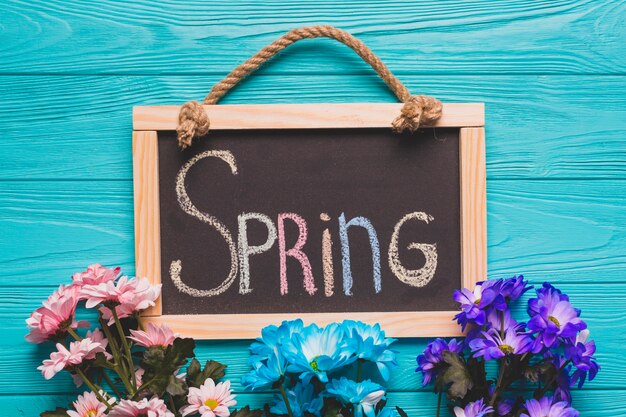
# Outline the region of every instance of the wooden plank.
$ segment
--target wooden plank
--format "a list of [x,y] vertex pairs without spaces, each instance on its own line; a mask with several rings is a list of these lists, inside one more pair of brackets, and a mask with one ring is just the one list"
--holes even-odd
[[[124,4],[111,0],[90,3],[60,0],[30,3],[12,1],[0,3],[0,15],[11,24],[4,25],[0,70],[4,73],[156,74],[163,73],[224,74],[291,28],[324,22],[346,29],[364,41],[395,71],[426,74],[529,73],[536,74],[561,73],[623,74],[626,69],[625,28],[621,19],[626,7],[621,1],[571,1],[539,2],[509,1],[475,2],[471,1],[445,2],[430,0],[417,2],[393,1],[363,1],[339,2],[328,0],[245,2],[212,1],[195,3],[191,8],[185,3],[169,2],[156,5],[147,0]],[[273,73],[371,73],[371,69],[345,46],[326,40],[305,41],[290,48],[265,71]],[[204,90],[211,86],[204,82]]]
[[[281,313],[279,314],[230,314],[208,315],[179,315],[147,316],[143,318],[143,322],[159,324],[165,323],[177,333],[183,336],[199,339],[211,339],[215,340],[232,339],[252,339],[259,336],[259,329],[269,325],[300,318],[307,323],[316,323],[320,325],[325,325],[336,321],[338,313],[312,313],[290,314]],[[373,312],[369,313],[357,312],[344,313],[346,318],[374,323],[379,323],[390,337],[440,337],[461,336],[460,329],[452,321],[456,311],[438,311],[434,312]]]
[[[622,77],[554,76],[448,76],[403,76],[412,92],[425,91],[445,102],[486,102],[487,141],[487,178],[626,178],[626,85]],[[0,77],[3,99],[0,103],[0,117],[11,122],[0,124],[0,137],[5,138],[0,156],[0,179],[132,179],[132,152],[129,137],[132,127],[132,106],[184,102],[192,98],[202,99],[207,85],[217,81],[218,77],[177,76],[123,77],[56,77],[38,76]],[[394,100],[386,87],[373,76],[311,76],[255,77],[227,97],[224,103],[347,102],[377,102]]]
[[[143,132],[133,132],[133,163],[134,207],[135,255],[136,273],[137,277],[147,277],[152,284],[161,284],[161,255],[160,232],[158,161],[158,153],[157,132],[151,131]],[[160,297],[152,307],[145,311],[146,315],[160,315],[162,306]]]
[[[574,393],[573,405],[580,411],[582,416],[607,417],[616,417],[623,411],[623,404],[626,400],[626,390],[612,390],[610,391],[583,391]],[[9,395],[0,395],[0,399],[3,404],[3,411],[10,416],[38,416],[42,411],[55,408],[59,406],[66,406],[77,397],[73,395],[52,395],[48,394],[40,395],[27,394],[27,395],[13,394]],[[429,392],[405,392],[399,393],[393,392],[388,395],[388,406],[399,406],[405,410],[409,416],[435,416],[437,396]],[[261,408],[265,403],[273,400],[273,396],[269,394],[258,394],[246,393],[237,395],[237,407],[249,405],[253,408]],[[450,417],[454,415],[443,407],[441,417]]]
[[[392,121],[401,114],[402,103],[322,103],[321,104],[223,105],[204,106],[211,123],[212,130],[280,129],[364,128],[390,128]],[[164,106],[137,106],[133,108],[133,130],[176,130],[181,106]],[[454,103],[444,105],[441,117],[434,126],[439,127],[484,126],[484,105],[480,103]]]
[[[67,376],[58,375],[52,384],[44,384],[40,372],[35,369],[45,357],[50,346],[28,344],[23,338],[26,333],[24,321],[52,289],[20,287],[6,288],[0,287],[0,326],[3,330],[3,337],[0,341],[0,350],[4,353],[0,357],[0,392],[12,393],[31,392],[76,392],[71,379]],[[621,388],[626,389],[626,364],[623,360],[623,347],[626,343],[626,329],[623,324],[626,319],[626,310],[620,307],[626,302],[626,284],[591,283],[584,284],[570,282],[560,284],[559,288],[568,294],[576,307],[582,309],[582,318],[586,321],[597,344],[597,356],[602,369],[597,378],[588,385],[588,389]],[[210,359],[221,361],[229,366],[228,371],[233,381],[233,388],[241,393],[240,377],[249,370],[248,360],[250,340],[208,340],[198,342],[198,359],[202,361]],[[405,338],[393,345],[398,352],[399,368],[395,371],[389,385],[393,391],[408,391],[421,389],[421,376],[415,372],[416,363],[415,358],[423,350],[430,339]],[[515,317],[524,318],[528,295],[514,306]],[[616,308],[607,308],[607,294],[611,294],[610,304]],[[541,281],[535,280],[535,285],[541,285]],[[41,380],[41,385],[32,383]]]
[[[604,282],[625,283],[626,255],[622,246],[626,238],[626,188],[621,180],[573,181],[506,181],[490,180],[487,187],[489,276],[498,277],[522,273],[537,281],[548,279],[557,282],[594,282],[600,279]],[[134,274],[133,198],[131,181],[96,181],[40,182],[0,182],[0,229],[8,236],[20,237],[0,241],[0,265],[3,275],[0,286],[55,286],[74,272],[94,262],[110,265],[121,265],[127,273]]]
[[460,134],[461,206],[461,237],[462,269],[463,285],[468,288],[472,288],[476,282],[482,281],[487,275],[487,235],[486,190],[485,153],[485,135],[484,128],[462,128]]

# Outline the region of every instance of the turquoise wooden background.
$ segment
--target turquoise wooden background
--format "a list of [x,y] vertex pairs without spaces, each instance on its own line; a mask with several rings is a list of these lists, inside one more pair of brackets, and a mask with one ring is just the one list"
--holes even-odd
[[[178,104],[201,96],[234,66],[285,31],[298,26],[323,23],[344,27],[365,41],[415,93],[426,92],[448,102],[486,102],[487,129],[489,274],[491,278],[523,273],[536,284],[548,279],[561,286],[581,309],[597,341],[602,370],[597,379],[575,395],[575,403],[585,416],[626,416],[626,274],[626,3],[622,1],[405,1],[241,1],[138,2],[59,0],[33,1],[5,0],[0,5],[0,300],[0,416],[37,416],[40,411],[67,403],[77,391],[64,375],[45,383],[36,368],[48,350],[24,342],[26,317],[54,287],[91,262],[115,265],[134,272],[131,149],[131,107],[140,104]],[[227,103],[330,102],[393,101],[392,96],[372,71],[345,47],[324,39],[299,43],[226,98]],[[424,348],[426,340],[402,340],[398,345],[402,368],[392,379],[390,401],[406,408],[411,417],[433,416],[436,397],[420,388],[420,378],[413,373],[415,356]],[[239,392],[249,341],[201,342],[200,357],[225,361]],[[239,395],[239,402],[257,404],[268,395],[253,396]]]

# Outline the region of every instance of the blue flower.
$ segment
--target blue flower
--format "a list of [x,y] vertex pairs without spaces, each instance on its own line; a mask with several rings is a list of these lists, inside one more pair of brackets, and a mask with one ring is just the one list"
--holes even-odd
[[533,342],[532,338],[525,334],[517,332],[515,328],[507,328],[503,338],[499,332],[493,329],[482,333],[483,338],[476,338],[468,343],[473,352],[474,357],[482,357],[486,360],[498,359],[511,354],[523,354],[529,352],[532,346]]
[[301,332],[304,327],[302,320],[299,319],[291,321],[283,321],[280,326],[268,325],[261,330],[262,337],[257,339],[257,341],[252,343],[250,349],[252,356],[250,359],[251,362],[261,359],[266,359],[274,353],[279,351],[282,343],[290,340],[293,335]]
[[355,354],[358,359],[366,360],[375,363],[380,373],[384,380],[388,380],[392,369],[398,366],[395,352],[388,347],[397,339],[386,338],[384,330],[382,331],[379,324],[371,325],[360,322],[350,320],[346,320],[341,324],[346,334],[346,342],[349,350]]
[[455,291],[453,297],[460,305],[461,312],[454,317],[464,330],[467,325],[471,323],[481,326],[485,323],[486,313],[493,308],[504,311],[506,308],[506,302],[503,295],[501,294],[502,280],[486,280],[488,281],[479,282],[475,287],[473,291],[465,288]]
[[273,353],[269,358],[262,360],[258,360],[252,364],[253,370],[243,376],[241,382],[245,390],[256,390],[273,387],[275,383],[281,380],[285,374],[288,365],[285,359],[279,354]]
[[589,381],[594,379],[599,370],[599,366],[596,361],[595,357],[593,356],[596,350],[595,342],[592,340],[588,341],[589,331],[585,329],[578,334],[574,343],[574,344],[566,346],[565,351],[567,358],[572,362],[576,369],[572,375],[572,383],[574,384],[578,381],[578,387],[581,388],[588,376]]
[[257,390],[271,387],[284,376],[287,370],[288,363],[282,351],[283,344],[290,341],[293,335],[300,332],[304,327],[301,320],[296,320],[292,321],[284,321],[279,327],[271,325],[262,329],[262,337],[257,339],[250,347],[251,355],[249,362],[253,369],[242,377],[242,384],[246,390]]
[[[323,397],[315,394],[314,386],[310,384],[305,385],[301,383],[297,383],[292,390],[287,390],[286,395],[293,413],[294,417],[305,417],[305,413],[320,417],[323,406]],[[276,394],[275,399],[275,403],[270,409],[271,414],[283,415],[287,415],[288,411],[286,405],[282,396]]]
[[383,387],[369,380],[358,382],[343,377],[338,380],[332,380],[326,387],[326,391],[327,395],[334,397],[340,402],[345,405],[352,405],[354,408],[354,417],[375,417],[375,408],[379,401],[385,398],[385,391]]
[[300,378],[305,383],[309,383],[312,377],[316,377],[322,382],[328,382],[328,374],[356,360],[347,347],[342,328],[335,322],[322,329],[314,324],[304,328],[301,332],[292,336],[290,341],[282,344],[281,351],[289,362],[288,371],[300,374]]
[[455,339],[451,339],[448,343],[442,338],[438,338],[428,344],[422,355],[417,356],[418,367],[415,372],[423,372],[423,385],[428,385],[432,379],[436,377],[440,367],[439,365],[443,362],[443,351],[450,351],[458,354],[461,353],[464,347],[463,344]]
[[533,349],[533,353],[538,353],[545,347],[559,346],[561,339],[572,339],[580,331],[586,328],[586,323],[579,318],[580,310],[574,309],[567,298],[567,296],[562,294],[553,287],[544,285],[543,289],[537,291],[538,298],[529,300],[529,313],[532,317],[528,323],[528,328],[538,334]]
[[459,407],[454,407],[455,417],[483,417],[488,414],[494,411],[493,407],[484,404],[484,399],[479,400],[468,404],[463,408]]
[[522,413],[519,417],[579,417],[579,412],[573,408],[565,401],[558,402],[554,402],[552,397],[544,397],[539,400],[533,399],[526,401],[525,406],[527,413]]

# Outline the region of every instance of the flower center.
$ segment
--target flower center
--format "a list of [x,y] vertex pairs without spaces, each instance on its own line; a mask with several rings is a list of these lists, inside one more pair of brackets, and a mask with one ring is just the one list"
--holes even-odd
[[214,399],[207,399],[204,403],[204,405],[212,410],[214,410],[218,405],[218,401]]
[[481,298],[477,298],[474,302],[475,303],[473,304],[478,306],[480,304],[481,300]]
[[317,357],[315,357],[310,363],[311,368],[316,372],[320,371],[319,370],[317,361]]
[[560,322],[553,316],[548,316],[548,320],[555,324],[559,329],[560,327]]
[[499,346],[500,350],[506,355],[508,355],[514,353],[514,348],[509,345],[504,344]]
[[96,417],[97,415],[97,410],[90,410],[82,417]]

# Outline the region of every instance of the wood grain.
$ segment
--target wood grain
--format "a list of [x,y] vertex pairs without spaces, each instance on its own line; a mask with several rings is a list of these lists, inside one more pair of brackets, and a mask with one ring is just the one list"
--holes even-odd
[[[622,77],[554,76],[450,76],[403,76],[411,91],[426,91],[445,102],[486,102],[487,141],[487,179],[504,178],[596,178],[626,178],[626,86]],[[132,106],[138,105],[174,104],[205,96],[205,84],[217,81],[218,77],[177,76],[173,77],[130,77],[0,76],[0,116],[11,122],[0,124],[0,137],[5,138],[0,155],[0,179],[126,179],[132,179],[132,153],[129,135],[132,130]],[[319,75],[276,77],[254,76],[226,98],[225,103],[370,102],[395,101],[377,75],[351,77]],[[95,127],[84,134],[85,127]]]
[[[577,73],[623,74],[626,68],[624,12],[626,4],[620,1],[563,0],[547,2],[505,1],[477,2],[473,1],[441,2],[436,0],[412,1],[360,1],[338,2],[333,0],[212,2],[161,2],[157,4],[144,0],[128,3],[106,0],[87,2],[79,0],[61,0],[34,2],[11,0],[0,4],[0,14],[4,22],[0,69],[3,73],[146,74],[175,73],[223,75],[264,46],[292,28],[321,23],[333,24],[349,31],[361,39],[397,73],[446,74],[514,73],[551,74]],[[344,46],[327,40],[313,40],[292,46],[265,70],[274,73],[371,73],[371,69]],[[207,92],[211,84],[206,80],[202,88]]]
[[473,288],[476,283],[483,280],[487,277],[487,238],[486,185],[485,154],[485,133],[484,128],[461,128],[459,142],[460,147],[461,213],[461,251],[463,286],[467,288]]
[[[487,184],[489,277],[499,277],[522,273],[538,282],[549,280],[560,283],[589,282],[601,281],[625,284],[626,256],[623,245],[626,240],[626,188],[622,180],[554,180],[500,181],[491,179]],[[0,287],[44,286],[55,287],[74,272],[96,261],[106,265],[121,265],[127,273],[134,274],[133,198],[131,181],[47,181],[42,182],[20,181],[0,181],[0,230],[11,239],[0,239],[0,266],[3,272]]]
[[[295,104],[280,104],[220,105],[204,106],[211,123],[211,129],[220,130],[271,129],[312,129],[335,128],[379,128],[390,127],[393,120],[401,114],[402,103],[331,103],[309,104],[293,103]],[[133,108],[133,130],[176,130],[181,106],[138,106]],[[453,103],[444,104],[442,114],[434,126],[439,127],[449,127],[484,126],[484,103]]]
[[[158,154],[157,131],[135,131],[132,136],[133,156],[134,212],[135,256],[135,272],[138,277],[147,277],[153,285],[161,283],[161,255],[160,232],[159,190],[158,167]],[[145,311],[145,315],[160,315],[162,307],[161,297],[154,305]]]

